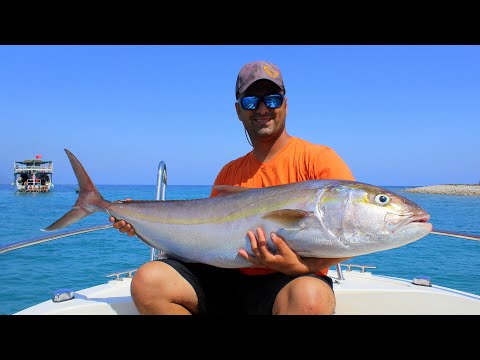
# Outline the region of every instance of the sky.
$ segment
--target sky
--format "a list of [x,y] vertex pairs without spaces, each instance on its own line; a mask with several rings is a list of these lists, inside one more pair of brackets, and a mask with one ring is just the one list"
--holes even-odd
[[95,184],[155,185],[159,161],[166,163],[169,185],[211,185],[223,165],[251,150],[235,111],[235,83],[238,72],[245,63],[256,60],[267,60],[278,65],[283,74],[288,100],[287,131],[291,135],[333,148],[351,168],[356,180],[380,186],[423,186],[439,184],[480,184],[480,45],[0,45],[0,184],[11,184],[13,180],[13,163],[41,155],[43,160],[52,160],[54,165],[53,184],[77,184],[64,149],[68,149],[79,159]]

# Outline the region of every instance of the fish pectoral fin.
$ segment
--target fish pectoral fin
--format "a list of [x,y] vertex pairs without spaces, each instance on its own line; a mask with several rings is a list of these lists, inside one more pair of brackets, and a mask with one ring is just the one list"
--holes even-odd
[[285,227],[291,228],[294,227],[299,227],[299,221],[304,219],[310,215],[310,213],[303,210],[289,209],[283,209],[279,210],[272,211],[262,216],[262,218],[271,221],[275,222]]
[[233,194],[250,190],[252,188],[238,186],[228,185],[214,185],[213,188],[219,192],[218,196],[223,196]]

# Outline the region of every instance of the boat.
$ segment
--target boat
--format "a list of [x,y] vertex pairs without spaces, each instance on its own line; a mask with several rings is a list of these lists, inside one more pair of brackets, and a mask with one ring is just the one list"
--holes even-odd
[[[374,274],[375,266],[349,263],[340,263],[328,270],[328,274],[332,279],[337,304],[334,315],[480,315],[480,295],[466,292],[434,284],[427,275],[418,275],[411,279]],[[17,312],[12,315],[139,315],[131,297],[130,286],[136,268],[105,275],[109,280],[94,286],[78,290],[70,289],[53,289],[51,298]],[[165,200],[166,180],[166,167],[163,161],[159,164],[157,177],[156,200]],[[108,224],[59,233],[55,238],[77,235],[83,233],[111,228],[113,224]],[[0,253],[53,239],[45,238],[10,244],[9,249],[0,248]],[[169,255],[150,247],[150,261]]]
[[19,161],[14,161],[14,180],[13,184],[18,192],[29,193],[49,192],[54,187],[53,180],[53,161],[45,160],[41,160],[41,155],[37,155],[34,159]]

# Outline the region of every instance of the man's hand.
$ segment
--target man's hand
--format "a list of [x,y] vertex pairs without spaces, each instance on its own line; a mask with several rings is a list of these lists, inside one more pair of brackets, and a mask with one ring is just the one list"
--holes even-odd
[[280,236],[273,232],[270,235],[272,241],[278,249],[274,254],[268,248],[265,234],[262,228],[257,228],[257,235],[252,231],[248,231],[247,234],[250,240],[252,251],[255,256],[251,256],[245,249],[240,249],[237,253],[253,264],[260,267],[265,267],[269,269],[281,272],[288,275],[297,275],[309,273],[316,273],[322,270],[330,267],[350,258],[303,258],[297,255],[285,242]]
[[135,235],[135,231],[131,224],[128,223],[124,220],[118,220],[112,216],[110,216],[109,219],[110,222],[114,223],[113,226],[114,228],[119,230],[122,233],[127,233],[129,237],[130,236],[134,236]]
[[[127,233],[128,236],[133,236],[135,235],[135,231],[132,225],[128,223],[124,220],[118,220],[114,217],[110,215],[109,220],[110,222],[114,223],[113,226],[114,228],[119,230],[122,233]],[[128,198],[124,200],[126,201],[130,201],[132,199]]]

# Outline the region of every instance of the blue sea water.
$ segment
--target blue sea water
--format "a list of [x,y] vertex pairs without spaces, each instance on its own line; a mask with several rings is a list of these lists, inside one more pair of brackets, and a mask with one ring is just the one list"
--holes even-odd
[[[0,314],[7,315],[51,298],[55,289],[69,288],[75,291],[106,282],[106,274],[135,269],[150,259],[150,248],[135,237],[129,237],[112,228],[63,238],[0,254]],[[431,234],[415,242],[398,248],[352,258],[348,263],[376,266],[372,273],[411,279],[419,274],[429,276],[434,284],[453,288],[480,295],[480,242]],[[71,208],[78,196],[75,185],[58,185],[49,193],[15,193],[11,185],[0,185],[0,212],[3,217],[3,229],[0,234],[0,246],[46,235],[41,229],[51,224]],[[385,187],[416,202],[429,212],[434,228],[476,235],[480,235],[480,197],[447,195],[421,194],[405,192],[406,186]],[[155,185],[97,185],[98,189],[107,200],[115,200],[128,198],[150,200],[155,198],[156,190]],[[208,197],[211,186],[179,185],[168,185],[165,199],[190,199]],[[108,224],[108,216],[104,213],[96,213],[73,225],[69,229]]]

